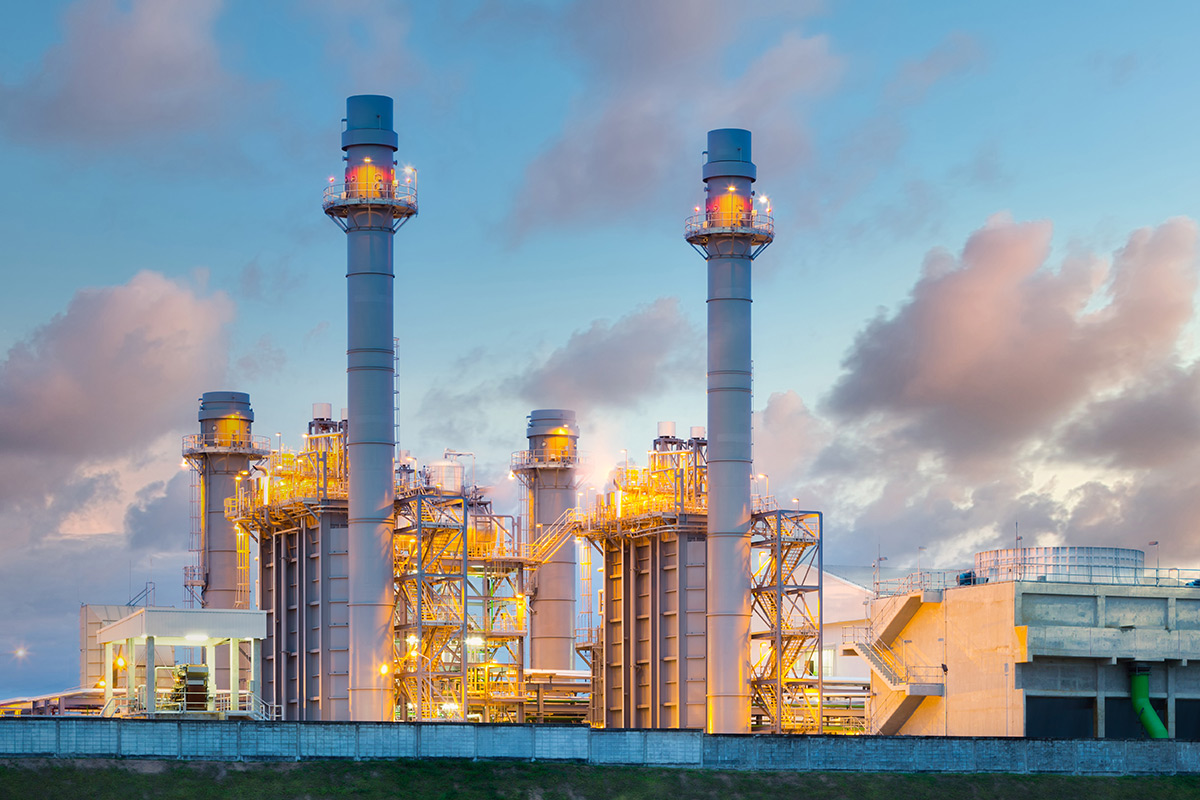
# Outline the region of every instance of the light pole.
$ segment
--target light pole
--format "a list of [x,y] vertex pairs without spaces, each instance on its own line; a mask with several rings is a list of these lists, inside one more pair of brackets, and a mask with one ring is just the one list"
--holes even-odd
[[1155,586],[1159,585],[1159,572],[1160,568],[1159,551],[1159,541],[1155,540],[1147,543],[1155,548],[1156,558]]

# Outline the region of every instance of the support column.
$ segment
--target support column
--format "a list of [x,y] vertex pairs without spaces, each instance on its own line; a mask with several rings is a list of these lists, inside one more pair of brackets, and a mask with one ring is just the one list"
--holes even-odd
[[136,697],[136,673],[134,651],[134,639],[128,638],[125,643],[125,662],[126,698],[130,705],[134,704]]
[[240,662],[240,640],[232,637],[229,642],[229,672],[230,706],[233,711],[242,710],[239,702],[240,690],[240,676],[239,672]]
[[205,645],[205,661],[208,670],[207,691],[207,710],[211,712],[216,710],[215,705],[216,681],[215,679],[217,662],[216,655],[216,647],[212,644]]
[[145,704],[147,713],[153,715],[157,710],[155,658],[155,637],[147,635],[145,647],[145,685],[146,699]]
[[[1178,662],[1164,661],[1164,668],[1166,672],[1166,705],[1168,736],[1172,739],[1176,739],[1176,682],[1178,667]],[[1172,604],[1175,598],[1171,598]]]
[[103,674],[105,686],[104,687],[104,697],[106,706],[113,699],[113,686],[115,678],[115,673],[113,667],[113,646],[111,642],[104,643],[104,667]]
[[250,690],[251,694],[261,699],[261,640],[257,639],[252,639],[251,672],[251,683]]

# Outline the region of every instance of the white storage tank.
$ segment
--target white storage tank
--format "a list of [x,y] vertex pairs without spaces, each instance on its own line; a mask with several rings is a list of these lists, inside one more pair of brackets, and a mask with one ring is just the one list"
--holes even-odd
[[1002,549],[980,552],[975,555],[974,574],[975,580],[993,582],[999,580],[1045,580],[1080,583],[1127,584],[1141,583],[1144,570],[1144,551],[1135,549],[1108,547],[1031,547]]
[[442,459],[430,463],[426,468],[427,479],[430,485],[452,494],[458,494],[462,492],[464,479],[464,466],[459,462],[446,459]]

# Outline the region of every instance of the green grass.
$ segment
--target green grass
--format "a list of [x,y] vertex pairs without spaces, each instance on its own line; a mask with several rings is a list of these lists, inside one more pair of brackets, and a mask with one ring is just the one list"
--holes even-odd
[[39,800],[174,798],[302,800],[400,798],[439,800],[443,798],[502,798],[514,800],[634,800],[645,798],[736,800],[754,798],[817,800],[950,800],[982,798],[1027,798],[1031,800],[1150,798],[1157,800],[1200,797],[1200,777],[1136,777],[1106,778],[1053,776],[749,772],[731,772],[537,763],[442,760],[417,761],[266,763],[234,764],[205,762],[12,760],[0,763],[0,797]]

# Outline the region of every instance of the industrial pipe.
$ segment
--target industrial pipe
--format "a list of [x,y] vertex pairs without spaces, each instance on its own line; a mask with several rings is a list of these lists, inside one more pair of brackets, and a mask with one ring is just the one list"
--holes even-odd
[[1149,685],[1150,665],[1142,662],[1135,662],[1129,667],[1131,700],[1135,715],[1144,728],[1151,739],[1164,739],[1169,738],[1168,732],[1151,703],[1149,697]]

